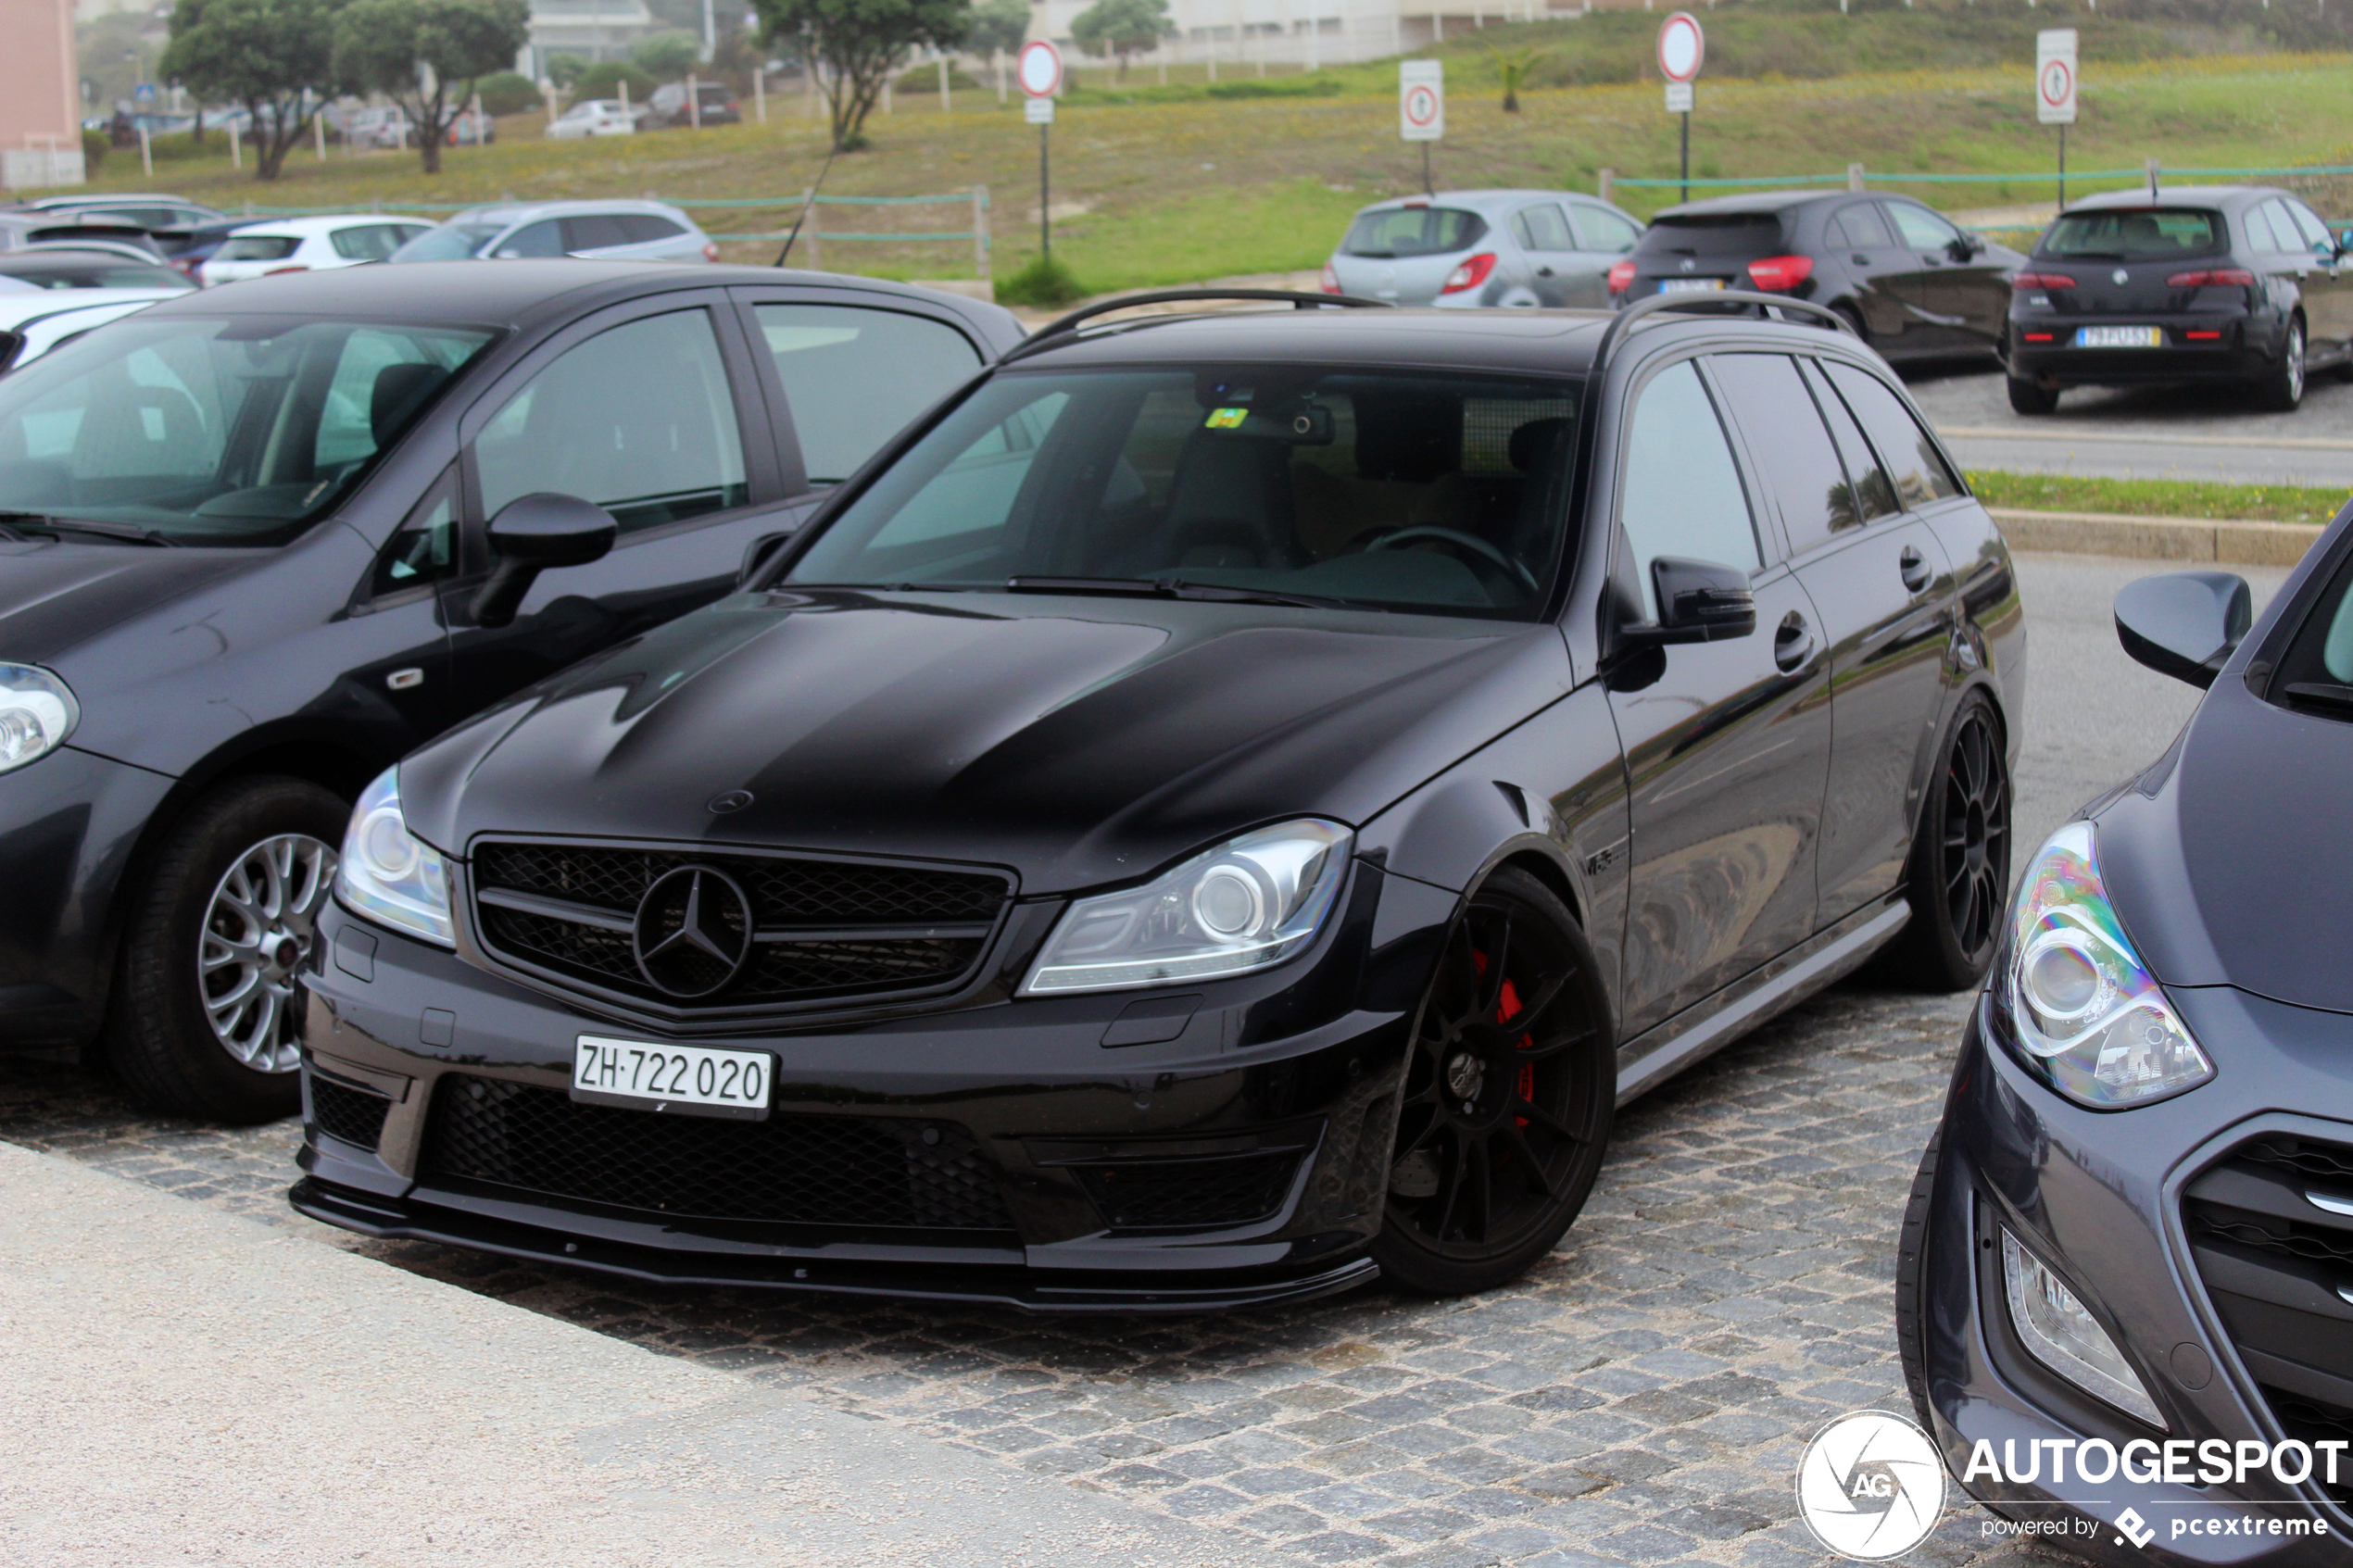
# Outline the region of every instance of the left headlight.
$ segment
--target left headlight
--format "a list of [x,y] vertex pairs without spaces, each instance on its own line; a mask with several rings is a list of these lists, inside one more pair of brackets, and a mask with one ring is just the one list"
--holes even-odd
[[447,868],[442,854],[409,833],[401,812],[396,767],[380,775],[361,795],[348,826],[336,872],[335,895],[355,913],[443,947],[455,947]]
[[2096,1110],[2125,1109],[2169,1098],[2208,1082],[2215,1070],[2126,937],[2099,876],[2093,823],[2076,821],[2059,829],[2036,856],[2020,890],[2007,952],[1993,986],[1994,999],[2006,1016],[2016,1050],[2026,1065],[2069,1098]]
[[64,682],[50,672],[35,666],[0,662],[0,774],[33,762],[63,744],[79,721],[79,703]]
[[1247,834],[1182,864],[1144,886],[1077,900],[1063,913],[1022,988],[1025,994],[1067,994],[1189,982],[1233,975],[1268,967],[1294,956],[1314,940],[1343,882],[1353,839],[1352,830],[1329,822],[1302,820]]

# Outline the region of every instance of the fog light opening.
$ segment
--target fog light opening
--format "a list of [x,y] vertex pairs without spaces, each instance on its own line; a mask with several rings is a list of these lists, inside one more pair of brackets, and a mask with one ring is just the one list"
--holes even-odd
[[2162,1431],[2167,1424],[2118,1346],[2059,1276],[2004,1228],[2001,1236],[2006,1292],[2010,1323],[2031,1355],[2082,1391]]

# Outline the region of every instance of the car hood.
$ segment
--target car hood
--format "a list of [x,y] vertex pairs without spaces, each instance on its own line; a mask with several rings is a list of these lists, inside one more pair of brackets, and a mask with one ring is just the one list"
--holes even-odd
[[[1552,626],[1182,601],[976,594],[891,595],[830,591],[736,596],[590,661],[434,743],[402,764],[403,809],[418,834],[457,854],[479,833],[524,832],[774,847],[999,864],[1015,870],[1026,893],[1051,893],[1133,879],[1245,827],[1310,814],[1358,824],[1401,794],[1569,690],[1567,647]],[[720,814],[711,803],[739,790],[751,803]]]
[[2167,985],[2232,985],[2293,1005],[2353,1012],[2353,965],[2345,962],[2344,934],[2353,928],[2353,841],[2335,809],[2353,772],[2353,722],[2284,709],[2254,696],[2236,673],[2224,674],[2165,758],[2096,818],[2099,866],[2119,916],[2154,973]]
[[57,663],[73,648],[163,603],[252,566],[256,552],[208,548],[157,548],[140,545],[37,540],[0,543],[0,659],[42,664]]

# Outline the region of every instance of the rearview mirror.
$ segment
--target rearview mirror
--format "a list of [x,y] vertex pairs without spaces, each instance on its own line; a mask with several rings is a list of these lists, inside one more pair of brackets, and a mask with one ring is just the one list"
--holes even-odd
[[1653,580],[1661,618],[1655,624],[1623,627],[1621,635],[1637,645],[1691,644],[1749,636],[1756,627],[1755,602],[1747,572],[1730,566],[1680,558],[1660,557],[1652,561]]
[[2114,619],[2120,641],[2129,657],[2146,667],[2204,689],[2209,686],[2251,624],[2251,595],[2247,583],[2236,574],[2216,571],[2183,571],[2146,577],[2127,584],[2114,599]]
[[541,571],[593,562],[610,552],[618,535],[618,524],[609,511],[579,497],[551,493],[534,493],[510,502],[490,521],[488,539],[499,560],[472,602],[470,612],[475,625],[491,629],[510,623],[525,594]]

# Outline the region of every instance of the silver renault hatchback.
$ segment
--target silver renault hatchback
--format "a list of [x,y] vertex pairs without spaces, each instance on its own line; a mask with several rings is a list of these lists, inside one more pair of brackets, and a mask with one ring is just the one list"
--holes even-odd
[[1628,213],[1590,194],[1529,190],[1488,190],[1410,196],[1375,204],[1360,210],[1323,271],[1324,290],[1422,307],[1609,307],[1605,273],[1639,239],[1643,226]]
[[548,258],[568,256],[625,260],[716,261],[716,245],[686,212],[673,206],[649,200],[607,199],[491,205],[461,211],[396,249],[386,259],[393,262],[480,259]]

